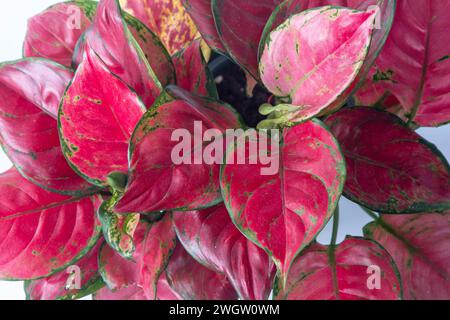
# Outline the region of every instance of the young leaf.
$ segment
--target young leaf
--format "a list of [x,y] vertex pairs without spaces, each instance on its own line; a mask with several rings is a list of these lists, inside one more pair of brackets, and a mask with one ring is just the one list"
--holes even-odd
[[170,55],[186,48],[189,43],[199,36],[197,28],[189,15],[185,10],[182,4],[181,0],[119,0],[123,9],[141,21],[161,39],[168,51]]
[[410,122],[420,126],[439,126],[450,122],[450,99],[448,81],[447,77],[450,72],[450,34],[448,30],[450,26],[450,22],[446,15],[450,7],[450,1],[406,0],[398,1],[395,22],[387,42],[376,63],[378,72],[382,74],[390,74],[389,78],[378,82],[382,86],[394,94],[401,103],[408,115]]
[[[274,144],[279,142],[261,143],[264,132],[260,130],[259,139],[259,154],[269,154],[280,161],[276,173],[266,173],[262,171],[264,167],[259,159],[257,164],[251,164],[255,155],[251,154],[251,146],[254,142],[247,138],[245,145],[239,144],[229,147],[226,164],[222,167],[221,178],[221,186],[224,199],[233,221],[249,239],[267,251],[273,259],[281,274],[281,279],[285,278],[294,259],[320,232],[334,212],[345,182],[345,163],[336,140],[320,121],[314,120],[283,130],[279,148],[274,150]],[[235,157],[245,152],[245,164],[233,164]]]
[[[146,213],[175,210],[193,210],[214,205],[220,200],[219,178],[220,164],[207,164],[203,159],[203,147],[208,144],[203,142],[203,135],[207,129],[215,129],[215,133],[222,134],[228,129],[241,127],[237,113],[227,105],[211,99],[197,97],[177,87],[171,86],[168,90],[144,116],[137,126],[132,138],[130,149],[130,163],[128,184],[124,193],[114,210],[118,213],[127,213],[131,212]],[[181,145],[184,150],[177,151]],[[222,147],[222,142],[221,135],[219,143]],[[180,132],[182,141],[180,143]]]
[[335,247],[329,247],[314,243],[301,254],[294,263],[288,276],[286,289],[279,288],[275,299],[282,300],[396,300],[401,299],[401,285],[396,266],[388,252],[374,242],[358,238],[348,237],[344,242]]
[[413,299],[424,300],[448,300],[450,296],[450,257],[448,249],[450,242],[450,212],[440,214],[436,213],[429,213],[414,215],[404,215],[400,216],[382,215],[380,219],[367,225],[364,229],[365,236],[377,241],[392,255],[399,269],[403,286],[404,298],[409,300]]
[[162,87],[173,80],[174,73],[170,58],[159,40],[140,22],[122,14],[118,0],[101,0],[98,6],[97,12],[92,25],[86,33],[83,40],[79,45],[78,51],[82,52],[88,44],[102,60],[110,71],[119,77],[141,97],[145,105],[150,106],[160,94]]
[[216,26],[213,15],[211,5],[211,0],[181,0],[186,10],[192,19],[195,23],[203,38],[212,49],[221,53],[224,54],[226,51],[220,39],[219,35],[217,31]]
[[100,186],[106,186],[107,178],[110,173],[115,171],[126,172],[128,165],[127,151],[130,138],[135,126],[145,111],[145,107],[137,95],[123,82],[109,71],[96,54],[87,45],[83,62],[79,67],[73,80],[67,90],[59,111],[59,129],[63,151],[72,168],[89,181]]
[[238,300],[237,294],[228,280],[225,275],[217,273],[201,265],[190,256],[181,245],[177,245],[166,271],[166,276],[169,284],[176,293],[184,300]]
[[72,65],[72,58],[77,43],[79,39],[91,23],[94,14],[96,9],[97,3],[89,0],[79,0],[55,4],[37,15],[29,19],[23,50],[24,57],[39,57],[49,59],[68,67]]
[[267,21],[273,11],[283,0],[263,0],[257,1],[237,0],[233,1],[221,0],[211,0],[212,4],[213,12],[218,32],[225,47],[229,55],[240,65],[252,75],[255,79],[259,79],[258,64],[258,46],[260,42],[261,36]]
[[0,175],[0,191],[2,195],[0,209],[0,268],[0,279],[7,280],[31,280],[52,275],[77,262],[96,244],[101,232],[100,224],[96,218],[95,212],[101,202],[98,196],[73,198],[48,192],[25,180],[16,170],[13,169],[4,174]]
[[217,88],[216,87],[213,79],[202,53],[201,44],[201,40],[197,39],[192,42],[183,50],[173,56],[173,62],[175,67],[177,79],[177,85],[181,88],[201,96],[208,96],[214,98],[218,98]]
[[242,300],[267,300],[272,290],[272,284],[276,271],[272,262],[266,253],[242,235],[232,222],[224,205],[222,204],[215,207],[201,211],[185,212],[179,212],[173,213],[173,220],[177,231],[178,237],[186,250],[200,263],[217,272],[225,274],[233,285]]
[[0,65],[0,142],[5,152],[23,176],[42,187],[58,193],[76,195],[92,191],[93,187],[74,172],[68,164],[61,151],[56,119],[59,103],[66,87],[73,75],[71,71],[55,63],[41,59],[27,59]]
[[260,57],[264,49],[266,39],[270,32],[272,31],[290,16],[312,8],[328,5],[345,7],[365,11],[371,8],[378,8],[379,10],[376,14],[376,26],[372,33],[372,38],[369,50],[358,75],[351,85],[328,107],[322,113],[328,114],[340,108],[360,85],[364,80],[383,47],[391,29],[394,18],[396,6],[396,0],[286,0],[275,9],[264,30],[260,45],[259,51]]
[[344,109],[329,117],[326,121],[339,142],[346,158],[348,174],[344,194],[352,200],[366,207],[378,212],[393,213],[412,213],[441,211],[450,209],[450,168],[445,158],[434,146],[406,127],[400,119],[388,113],[369,108]]
[[[68,272],[72,270],[64,270],[49,277],[37,280],[30,281],[26,281],[24,286],[27,298],[27,300],[73,300],[80,299],[104,287],[104,283],[98,271],[98,255],[99,249],[103,241],[99,241],[99,243],[84,257],[74,265],[82,272],[79,275],[74,268],[74,272]],[[76,276],[80,276],[80,288],[74,288],[73,286],[77,284]]]
[[290,98],[292,104],[303,107],[296,117],[299,119],[308,119],[319,114],[337,100],[354,82],[368,53],[376,15],[376,11],[361,12],[349,9],[330,7],[323,7],[305,11],[291,17],[268,36],[260,62],[261,79],[269,90],[277,96]]

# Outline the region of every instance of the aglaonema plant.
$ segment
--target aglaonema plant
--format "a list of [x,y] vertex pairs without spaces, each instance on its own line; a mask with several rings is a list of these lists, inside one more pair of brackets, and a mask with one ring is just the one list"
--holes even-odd
[[[444,155],[414,130],[421,126],[439,126],[449,122],[448,85],[450,41],[445,41],[450,25],[444,14],[450,7],[449,0],[315,0],[308,1],[148,0],[76,0],[55,5],[29,20],[23,59],[0,64],[0,143],[15,167],[0,176],[0,280],[24,280],[27,299],[78,299],[91,294],[95,300],[198,300],[415,299],[450,299],[450,167]],[[234,106],[222,101],[210,69],[211,50],[236,62],[247,77],[247,88],[267,91],[270,98],[253,108],[265,117],[256,128],[248,128]],[[359,205],[374,220],[363,229],[364,237],[350,237],[338,244],[339,202],[342,195]],[[316,238],[331,219],[334,229],[329,246],[318,243]]]

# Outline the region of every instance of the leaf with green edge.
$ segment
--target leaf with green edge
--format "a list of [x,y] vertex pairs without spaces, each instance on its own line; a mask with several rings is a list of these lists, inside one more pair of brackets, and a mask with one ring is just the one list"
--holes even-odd
[[327,5],[346,7],[364,11],[370,8],[376,8],[373,6],[378,6],[379,10],[376,20],[376,27],[373,31],[372,38],[369,50],[359,73],[353,83],[323,112],[328,114],[339,109],[356,90],[361,86],[384,45],[391,30],[395,14],[397,0],[286,0],[275,9],[264,30],[259,49],[259,57],[262,55],[268,34],[272,31],[290,16],[311,8]]
[[192,257],[202,264],[214,271],[225,274],[232,284],[242,300],[267,300],[271,293],[276,269],[266,252],[251,242],[238,230],[232,222],[224,204],[214,207],[200,211],[186,212],[173,212],[173,219],[179,240]]
[[52,275],[75,263],[87,254],[98,241],[101,231],[100,223],[96,218],[95,212],[102,201],[99,196],[71,197],[51,193],[27,181],[14,168],[0,176],[0,190],[1,196],[0,217],[0,280],[32,280]]
[[146,24],[148,28],[157,34],[171,55],[185,48],[190,42],[199,37],[198,31],[194,23],[189,15],[184,8],[181,0],[120,0],[120,4],[124,10]]
[[140,221],[140,214],[133,214],[121,215],[114,212],[113,208],[117,201],[117,197],[113,195],[109,200],[105,200],[98,210],[98,217],[102,224],[103,234],[105,239],[109,246],[117,252],[123,257],[127,259],[131,259],[135,250],[135,244],[133,240],[136,229]]
[[214,80],[202,53],[201,40],[197,39],[192,42],[183,50],[173,56],[173,62],[175,67],[177,78],[177,86],[178,86],[186,90],[201,96],[208,96],[212,98],[218,99],[218,95],[216,86]]
[[174,70],[170,57],[159,39],[141,22],[129,15],[122,13],[118,0],[101,0],[98,6],[97,13],[91,26],[80,40],[74,60],[74,64],[80,63],[85,48],[88,44],[102,60],[110,71],[119,77],[141,97],[146,106],[150,106],[160,94],[163,87],[174,80]]
[[[360,71],[369,51],[376,14],[376,10],[370,10],[366,12],[328,6],[308,10],[292,16],[272,32],[266,39],[264,51],[260,60],[261,79],[266,86],[275,96],[289,98],[292,104],[303,108],[296,114],[294,121],[309,119],[321,113],[342,96],[348,88],[352,86]],[[333,74],[329,77],[331,69]]]
[[401,120],[392,114],[371,108],[351,108],[344,109],[329,117],[325,121],[340,143],[347,162],[347,181],[343,194],[350,199],[366,207],[378,212],[391,213],[415,213],[437,211],[442,211],[450,209],[450,167],[444,156],[431,144],[405,125]]
[[178,245],[175,250],[166,271],[166,275],[168,283],[172,289],[184,300],[238,300],[238,295],[225,275],[218,273],[207,268],[200,264],[191,257],[182,245]]
[[283,0],[262,0],[258,1],[236,0],[232,1],[224,0],[212,0],[211,3],[214,17],[220,38],[228,54],[240,65],[256,79],[259,79],[258,64],[258,48],[264,28],[273,11]]
[[136,125],[146,109],[139,97],[123,82],[109,71],[100,59],[88,45],[83,60],[66,92],[61,104],[59,112],[59,130],[64,154],[72,168],[91,183],[103,187],[107,185],[107,177],[112,172],[127,172],[128,160],[127,154],[130,137]]
[[402,293],[401,284],[396,265],[388,252],[375,242],[360,238],[348,237],[345,241],[335,247],[326,246],[316,243],[307,248],[295,261],[288,277],[286,289],[283,290],[280,285],[276,290],[275,300],[401,300]]
[[66,286],[76,283],[76,279],[72,279],[68,270],[61,271],[47,278],[25,282],[24,287],[26,294],[28,300],[76,300],[87,296],[100,289],[105,285],[98,271],[98,255],[99,249],[103,242],[101,239],[94,248],[79,261],[75,265],[81,271],[80,275],[80,283],[81,287],[79,289],[73,288],[69,288]]
[[56,4],[29,19],[24,43],[23,52],[23,57],[39,57],[49,59],[68,67],[72,66],[72,58],[78,41],[82,35],[90,25],[97,6],[97,2],[88,0],[80,0],[76,1],[70,1]]
[[226,54],[226,51],[223,45],[219,35],[217,31],[212,11],[211,0],[181,0],[186,10],[196,25],[203,38],[212,49],[222,54]]
[[[173,86],[168,86],[167,91],[144,116],[136,128],[130,144],[130,159],[128,184],[122,197],[114,209],[118,213],[147,213],[176,210],[182,211],[193,210],[214,205],[221,201],[219,182],[219,176],[220,166],[215,161],[198,163],[199,156],[203,156],[203,134],[209,129],[213,129],[218,138],[213,145],[224,144],[222,137],[226,130],[242,127],[239,116],[229,105],[209,98],[198,97],[180,88]],[[173,159],[182,160],[175,164]],[[191,159],[194,154],[197,160]],[[213,136],[210,141],[214,140]]]
[[391,254],[399,269],[403,286],[404,298],[408,300],[448,300],[450,296],[450,257],[448,248],[450,244],[450,212],[441,213],[427,213],[411,215],[381,215],[381,218],[367,225],[364,229],[365,236],[378,242]]
[[22,60],[0,64],[0,142],[5,152],[23,176],[39,186],[58,193],[74,195],[92,192],[95,188],[76,174],[69,166],[61,151],[56,119],[59,103],[66,87],[73,75],[71,71],[60,65],[50,61],[38,58],[29,58]]
[[396,18],[387,42],[376,62],[376,73],[389,74],[388,79],[383,79],[376,83],[396,96],[400,102],[412,125],[431,127],[441,126],[450,122],[450,100],[448,78],[450,71],[450,35],[449,31],[450,23],[445,13],[450,10],[450,1],[403,0],[398,2]]
[[[221,171],[221,186],[224,200],[233,221],[250,240],[268,252],[277,266],[283,280],[284,280],[294,259],[319,233],[333,214],[343,189],[346,175],[345,162],[337,142],[325,126],[317,119],[284,130],[278,140],[274,138],[274,132],[269,139],[264,131],[260,131],[258,137],[251,137],[243,143],[237,143],[229,146],[225,163]],[[255,142],[259,142],[259,154],[270,155],[272,159],[277,159],[278,163],[273,160],[271,166],[280,165],[274,170],[263,172],[269,166],[261,164],[262,156],[255,161],[250,158],[251,146]],[[234,164],[236,156],[241,157],[245,155],[245,164]]]

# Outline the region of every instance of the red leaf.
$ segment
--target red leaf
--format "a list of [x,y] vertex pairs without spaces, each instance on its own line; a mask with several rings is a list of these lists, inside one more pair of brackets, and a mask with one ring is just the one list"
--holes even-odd
[[270,18],[264,30],[259,50],[260,56],[264,49],[265,40],[270,32],[272,31],[284,21],[292,15],[297,14],[308,9],[328,5],[345,7],[365,11],[376,6],[380,9],[376,20],[378,24],[372,34],[372,38],[369,50],[358,75],[353,82],[324,112],[329,114],[339,109],[364,80],[369,73],[370,69],[384,45],[391,29],[395,14],[396,0],[287,0],[278,6]]
[[329,117],[326,121],[342,147],[347,163],[347,180],[344,192],[347,197],[377,212],[396,213],[415,213],[427,211],[442,211],[450,208],[450,168],[445,158],[434,146],[406,127],[401,120],[390,114],[369,108],[345,109]]
[[411,121],[420,126],[438,126],[450,122],[450,99],[448,81],[447,77],[450,72],[450,35],[448,31],[450,27],[450,22],[445,13],[450,10],[450,1],[412,0],[401,0],[398,5],[395,22],[387,42],[376,63],[378,73],[390,74],[390,78],[376,82],[394,94],[401,103]]
[[202,96],[207,96],[215,98],[218,96],[214,81],[210,73],[206,62],[203,57],[201,46],[201,40],[192,41],[187,48],[173,56],[173,61],[177,77],[177,85],[183,89]]
[[111,300],[115,301],[122,300],[120,301],[127,300],[148,300],[145,295],[142,289],[136,285],[132,285],[116,291],[112,291],[105,287],[100,290],[93,295],[93,300]]
[[102,200],[97,196],[81,198],[74,198],[51,193],[32,184],[20,176],[17,170],[13,169],[0,176],[0,191],[2,195],[0,208],[0,278],[10,280],[29,280],[49,276],[75,263],[87,253],[97,242],[101,229],[95,213]]
[[[174,72],[168,55],[163,46],[159,41],[143,24],[129,16],[123,16],[117,0],[101,0],[98,6],[97,12],[92,25],[85,35],[85,42],[99,55],[110,71],[119,77],[141,97],[145,105],[150,106],[160,94],[162,87],[172,81]],[[79,51],[86,45],[81,44]]]
[[29,281],[25,282],[25,290],[28,300],[71,300],[80,299],[96,291],[100,288],[104,286],[104,284],[98,271],[98,255],[99,249],[103,241],[100,241],[87,255],[77,262],[75,266],[80,268],[81,274],[81,285],[80,289],[68,289],[66,286],[72,284],[71,280],[70,270],[64,270],[49,277],[37,280]]
[[428,213],[424,214],[395,216],[389,215],[382,215],[381,219],[371,223],[364,228],[364,234],[384,246],[394,259],[399,269],[403,286],[404,298],[409,300],[413,299],[424,300],[450,300],[450,257],[448,249],[450,245],[450,212],[440,214]]
[[201,265],[192,258],[184,249],[181,245],[178,245],[171,259],[166,271],[167,279],[173,290],[185,300],[237,300],[237,294],[228,280],[226,276],[215,272]]
[[128,165],[128,144],[134,128],[145,111],[145,107],[137,95],[130,90],[128,86],[109,71],[99,58],[90,48],[86,47],[84,59],[66,93],[60,108],[59,121],[59,127],[64,154],[71,165],[78,173],[94,184],[105,187],[108,174],[118,171],[126,172]]
[[171,55],[187,47],[189,43],[198,37],[198,31],[193,21],[183,7],[181,0],[120,0],[122,8],[146,24],[148,28],[158,35]]
[[237,0],[233,1],[221,0],[213,0],[212,5],[214,16],[219,34],[224,45],[231,57],[246,70],[256,79],[259,79],[258,64],[258,46],[266,23],[273,11],[283,0],[263,0],[257,1]]
[[0,141],[6,153],[21,173],[31,181],[43,187],[53,191],[68,194],[77,194],[88,191],[93,187],[76,174],[69,166],[61,151],[56,119],[59,103],[66,87],[73,75],[69,70],[55,63],[41,59],[27,59],[19,61],[0,65]]
[[337,143],[333,137],[317,119],[284,130],[279,151],[273,151],[273,144],[265,149],[264,143],[259,143],[259,154],[270,154],[280,158],[279,170],[273,175],[263,175],[260,169],[265,167],[260,163],[252,165],[249,158],[250,144],[247,139],[245,146],[246,164],[232,164],[236,154],[244,151],[241,146],[229,148],[226,164],[222,167],[221,185],[225,202],[234,222],[247,237],[264,249],[271,255],[284,279],[294,259],[319,233],[333,214],[345,182],[345,164]]
[[178,236],[184,247],[197,261],[211,269],[226,275],[243,300],[267,300],[272,290],[272,285],[275,269],[267,254],[242,235],[232,222],[224,204],[201,211],[173,213],[173,218]]
[[[396,266],[388,252],[372,241],[349,237],[334,249],[315,243],[303,252],[294,263],[288,277],[286,289],[277,292],[276,299],[283,300],[395,300],[401,299],[401,286]],[[379,285],[377,289],[375,277],[379,276]],[[374,277],[372,282],[371,276]]]
[[72,65],[72,58],[77,42],[81,36],[89,26],[96,8],[96,2],[92,1],[70,1],[54,5],[28,20],[28,26],[23,49],[24,57],[40,57],[52,60],[68,67]]
[[217,31],[216,26],[212,12],[211,4],[211,0],[181,0],[187,11],[197,26],[198,29],[209,46],[214,50],[223,53],[227,52],[224,48]]
[[213,128],[223,133],[227,129],[240,127],[238,115],[228,105],[212,100],[195,96],[179,88],[173,86],[168,88],[170,95],[166,92],[159,100],[146,114],[138,125],[133,135],[130,148],[131,155],[128,185],[122,198],[114,210],[119,213],[126,213],[133,212],[146,213],[179,209],[186,210],[193,210],[213,205],[220,201],[219,178],[219,164],[208,165],[203,160],[201,164],[183,164],[175,165],[172,156],[175,147],[181,143],[171,140],[174,130],[184,129],[183,133],[190,135],[187,142],[191,144],[190,155],[197,153],[204,141],[196,141],[194,131],[195,121],[201,121],[202,127],[201,138],[206,130]]
[[[303,107],[296,116],[300,120],[308,119],[320,113],[341,97],[342,93],[351,87],[362,67],[369,50],[376,11],[361,12],[349,9],[326,7],[312,9],[290,17],[286,22],[281,25],[267,37],[265,47],[260,63],[261,78],[268,89],[278,97],[288,97],[292,100],[292,104]],[[331,69],[334,75],[329,77]]]

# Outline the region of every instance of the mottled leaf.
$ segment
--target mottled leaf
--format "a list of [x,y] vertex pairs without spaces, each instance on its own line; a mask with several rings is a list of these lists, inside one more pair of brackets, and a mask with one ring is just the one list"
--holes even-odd
[[109,71],[96,54],[87,45],[83,61],[67,91],[61,105],[59,115],[59,129],[64,153],[71,166],[81,175],[94,184],[105,187],[109,173],[117,171],[126,172],[128,165],[127,151],[130,138],[135,126],[145,111],[145,107],[137,95],[123,82]]
[[401,120],[391,114],[369,108],[344,109],[329,117],[326,122],[340,143],[347,162],[347,179],[344,194],[351,199],[373,210],[388,213],[413,213],[446,210],[450,208],[450,168],[445,158],[436,148],[413,131],[407,128]]
[[95,213],[101,201],[98,196],[75,198],[51,193],[40,188],[24,179],[14,168],[13,169],[4,174],[0,175],[0,191],[1,196],[0,215],[0,279],[7,280],[31,280],[52,275],[75,263],[89,252],[97,242],[101,229]]
[[292,104],[303,107],[295,115],[294,120],[308,119],[320,113],[341,97],[342,93],[353,84],[361,68],[368,53],[376,15],[376,11],[372,10],[366,12],[334,7],[323,7],[305,11],[292,16],[276,29],[267,37],[264,51],[260,61],[261,78],[267,88],[276,96],[289,98]]
[[[179,88],[172,86],[168,88],[170,95],[166,92],[159,100],[144,116],[136,128],[132,138],[130,149],[130,163],[128,184],[123,196],[114,210],[118,213],[138,212],[145,213],[174,210],[193,210],[214,205],[220,201],[219,174],[220,169],[219,164],[208,164],[202,160],[204,146],[202,139],[203,135],[207,129],[214,129],[217,134],[225,133],[226,129],[237,128],[241,126],[237,113],[228,105],[211,99],[197,97]],[[223,138],[218,142],[223,144]]]
[[192,41],[187,48],[179,52],[173,56],[173,62],[175,67],[177,79],[177,85],[181,88],[201,96],[208,96],[214,98],[218,97],[217,89],[207,64],[203,56],[200,39]]
[[448,76],[450,72],[450,35],[448,31],[450,27],[450,22],[446,15],[450,8],[450,1],[412,0],[403,0],[398,2],[395,22],[387,42],[376,63],[376,73],[388,75],[387,78],[375,81],[380,85],[395,95],[402,105],[411,123],[421,126],[438,126],[450,122],[450,101]]
[[146,26],[156,34],[157,34],[171,55],[183,49],[192,41],[199,36],[198,31],[194,23],[182,4],[182,0],[119,0],[123,9],[146,24]]
[[73,75],[71,71],[55,63],[41,59],[26,59],[15,62],[7,63],[0,66],[0,141],[4,150],[16,167],[26,178],[44,188],[56,192],[73,195],[89,191],[93,187],[74,172],[68,164],[61,151],[56,119],[59,103],[66,87]]
[[79,0],[77,1],[70,1],[56,4],[29,19],[25,38],[23,51],[24,57],[39,57],[52,60],[68,67],[72,65],[72,58],[78,40],[89,26],[95,13],[97,3],[89,0]]
[[184,300],[237,300],[238,296],[225,275],[213,271],[203,266],[194,260],[181,245],[178,245],[174,252],[166,271],[166,275],[168,282],[174,291]]
[[232,222],[224,205],[222,204],[215,207],[201,211],[185,212],[177,212],[172,215],[178,236],[184,247],[196,260],[214,271],[225,274],[233,285],[242,300],[267,300],[272,290],[272,284],[275,273],[275,267],[266,253],[242,235]]
[[328,247],[315,243],[306,249],[295,261],[288,277],[286,290],[280,288],[276,295],[276,299],[283,300],[397,300],[401,298],[401,286],[397,269],[393,260],[387,251],[374,242],[358,238],[348,237],[344,242],[335,247]]
[[450,244],[450,213],[446,212],[441,214],[435,213],[396,216],[388,215],[382,215],[381,219],[371,223],[364,228],[365,235],[381,244],[393,257],[399,269],[403,286],[404,298],[409,300],[413,299],[424,300],[450,300],[450,253],[448,249]]
[[[27,297],[27,300],[71,300],[80,299],[104,287],[104,283],[98,271],[98,255],[99,249],[103,241],[99,241],[99,243],[84,257],[73,266],[78,267],[81,272],[80,275],[75,268],[72,273],[70,269],[64,270],[49,277],[37,280],[26,281],[24,286]],[[72,287],[77,284],[75,277],[79,275],[80,276],[80,283],[81,287],[78,289]]]
[[[279,166],[270,172],[262,171],[268,167],[262,164],[261,156],[255,161],[255,156],[251,151],[251,145],[254,145],[256,137],[250,137],[245,144],[241,143],[230,146],[227,155],[227,164],[222,167],[221,182],[222,192],[229,212],[234,222],[247,237],[269,253],[281,273],[281,278],[285,278],[294,259],[317,235],[325,225],[333,213],[342,191],[345,180],[345,163],[337,142],[320,121],[314,120],[283,130],[279,148],[276,139],[265,137],[264,130],[259,133],[259,154],[268,155],[279,161]],[[245,153],[245,164],[236,164],[235,157]],[[261,142],[264,137],[267,142]]]
[[225,53],[226,51],[221,41],[218,33],[216,27],[212,11],[211,0],[181,0],[186,10],[189,14],[195,23],[203,38],[212,49],[221,53]]

